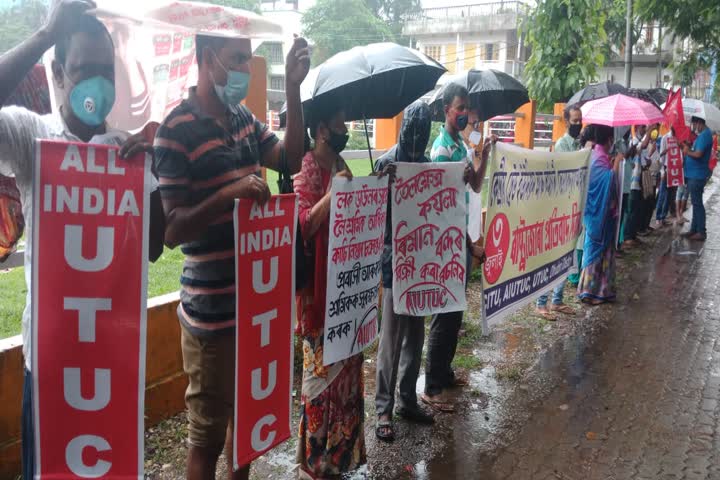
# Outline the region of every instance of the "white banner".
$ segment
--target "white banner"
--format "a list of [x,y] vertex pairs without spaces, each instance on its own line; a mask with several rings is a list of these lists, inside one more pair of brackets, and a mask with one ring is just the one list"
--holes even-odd
[[464,162],[426,164],[397,163],[397,177],[392,189],[393,283],[394,310],[396,314],[421,316],[447,312],[466,310],[465,284],[466,274],[466,215],[467,205],[465,185],[463,180]]
[[324,352],[323,357],[324,366],[350,357],[361,352],[375,340],[378,330],[379,291],[381,276],[381,255],[383,251],[388,192],[388,178],[357,177],[351,180],[334,177],[332,185],[327,281]]

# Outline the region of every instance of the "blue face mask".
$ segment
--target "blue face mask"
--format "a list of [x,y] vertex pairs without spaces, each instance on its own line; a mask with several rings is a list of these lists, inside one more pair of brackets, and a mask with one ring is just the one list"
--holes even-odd
[[213,76],[214,87],[217,96],[231,111],[236,109],[241,101],[245,99],[247,95],[250,77],[249,73],[230,70],[226,69],[215,55],[216,60],[227,74],[227,85],[218,85]]
[[70,105],[74,114],[80,121],[89,126],[94,127],[102,125],[112,109],[115,101],[115,87],[109,80],[101,76],[95,76],[75,84],[70,93]]

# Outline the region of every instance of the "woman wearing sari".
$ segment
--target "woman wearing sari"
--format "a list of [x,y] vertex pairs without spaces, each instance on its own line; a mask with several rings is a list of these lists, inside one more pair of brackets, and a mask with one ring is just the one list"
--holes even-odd
[[594,125],[595,145],[591,154],[591,167],[588,185],[587,200],[583,220],[586,233],[583,252],[582,268],[578,286],[578,295],[583,302],[593,305],[597,305],[614,300],[616,295],[615,282],[615,241],[619,211],[618,196],[618,171],[622,158],[621,154],[612,162],[609,155],[613,140],[613,128],[601,125]]
[[345,148],[348,138],[344,112],[339,110],[314,121],[310,132],[316,143],[303,159],[300,173],[294,178],[294,189],[298,196],[299,222],[307,253],[311,256],[308,286],[297,294],[299,318],[296,332],[303,340],[303,371],[299,436],[296,461],[300,464],[298,477],[302,479],[318,479],[337,478],[345,472],[352,471],[367,462],[364,437],[364,400],[363,355],[359,354],[337,363],[323,367],[323,347],[328,255],[331,180],[334,176],[352,178],[352,174],[339,153]]

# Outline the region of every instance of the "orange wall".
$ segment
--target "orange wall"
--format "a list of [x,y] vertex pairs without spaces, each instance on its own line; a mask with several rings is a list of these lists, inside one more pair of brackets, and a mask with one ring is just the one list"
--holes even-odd
[[534,132],[536,116],[536,102],[532,100],[521,107],[515,112],[522,115],[515,118],[515,142],[525,148],[532,149],[534,148]]
[[395,117],[390,119],[377,119],[375,126],[375,148],[378,150],[385,150],[389,149],[397,143],[400,130],[400,126],[402,121],[403,114],[402,112]]

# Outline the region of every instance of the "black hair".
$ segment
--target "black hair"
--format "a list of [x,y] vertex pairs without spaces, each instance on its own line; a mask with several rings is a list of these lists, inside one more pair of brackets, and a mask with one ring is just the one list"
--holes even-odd
[[580,146],[584,147],[588,141],[595,141],[595,124],[590,124],[583,128],[579,137]]
[[691,123],[694,122],[699,122],[703,124],[704,126],[706,123],[706,121],[702,118],[694,116],[692,116],[691,119]]
[[567,106],[563,114],[564,120],[569,123],[570,117],[570,112],[573,111],[581,111],[579,103],[574,103],[574,104]]
[[342,107],[337,104],[333,106],[324,106],[326,107],[317,106],[309,116],[308,122],[311,138],[315,141],[317,129],[321,123],[327,126],[336,114],[342,110]]
[[446,86],[443,92],[442,102],[444,107],[450,106],[456,97],[462,98],[466,98],[469,94],[467,89],[461,85],[455,83],[451,83]]
[[597,125],[597,124],[593,126],[595,141],[596,144],[602,145],[606,145],[614,136],[614,131],[613,127],[608,126],[604,125]]
[[110,34],[105,25],[94,16],[83,14],[77,20],[73,22],[73,28],[62,35],[58,40],[55,45],[54,53],[56,61],[65,67],[67,58],[67,54],[72,37],[78,33],[84,33],[95,37],[106,36],[114,51],[114,43]]
[[196,59],[199,66],[202,62],[202,57],[203,51],[206,47],[212,49],[216,54],[226,44],[227,39],[223,37],[201,34],[197,34],[195,37]]

